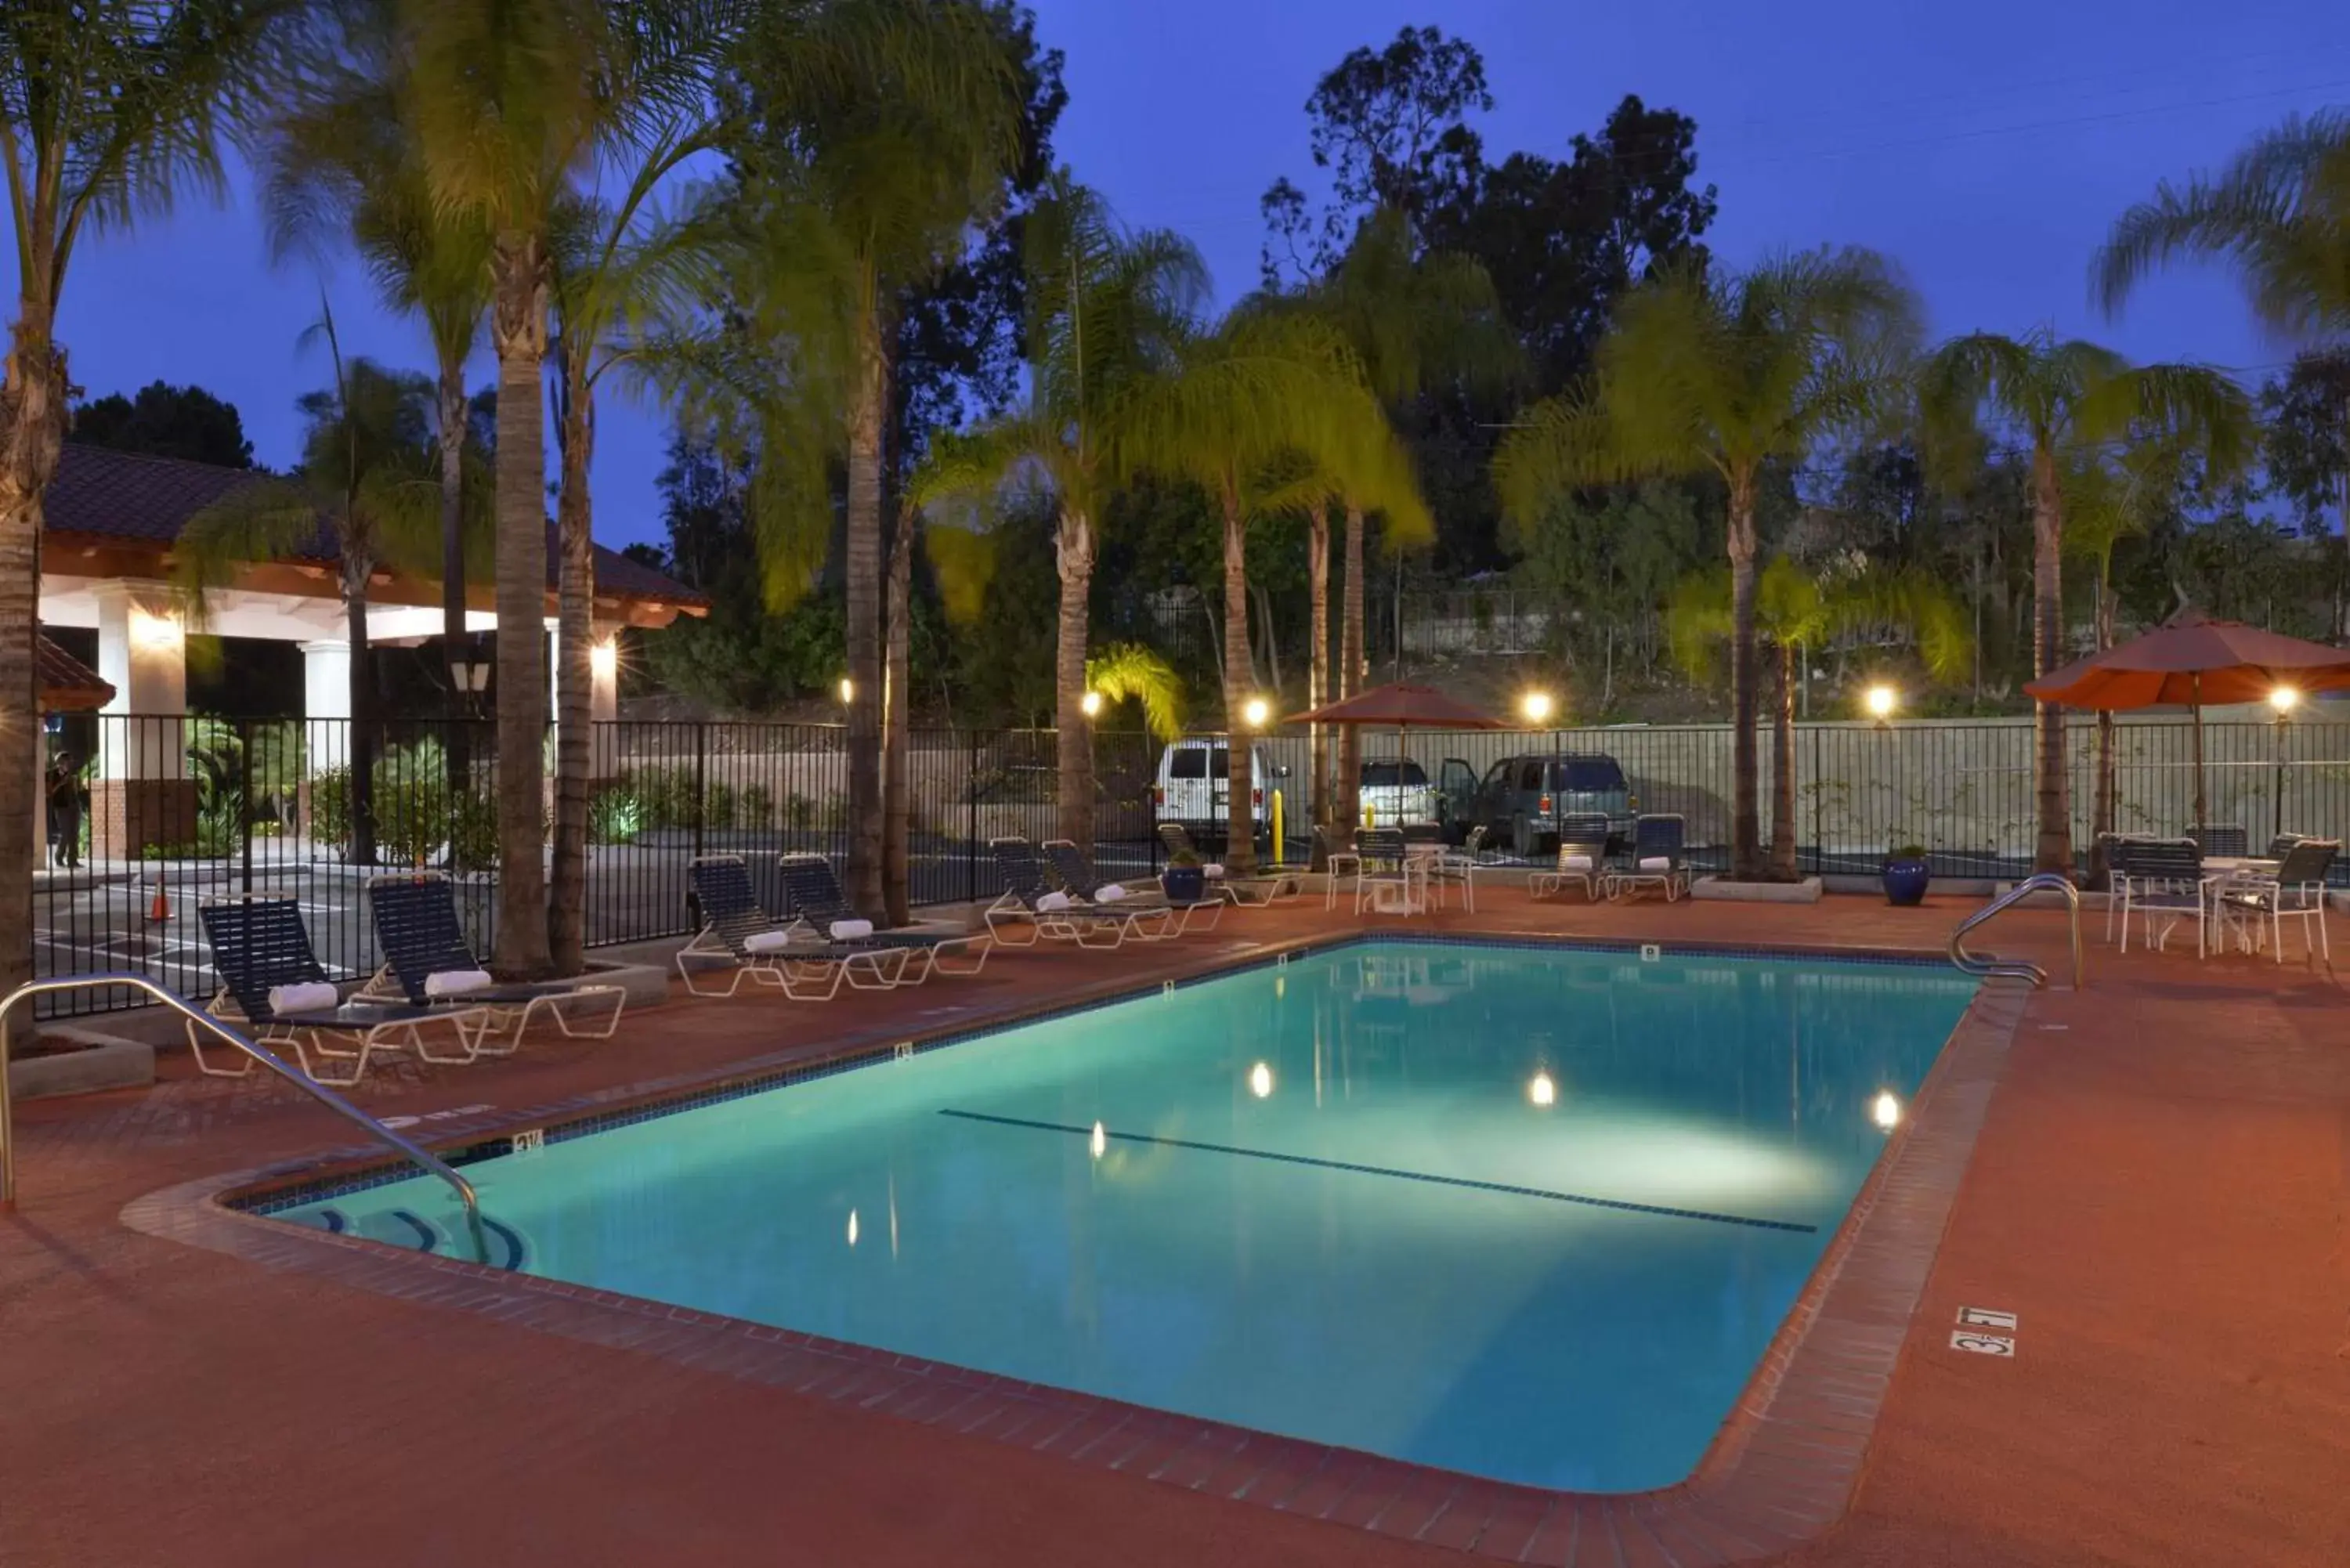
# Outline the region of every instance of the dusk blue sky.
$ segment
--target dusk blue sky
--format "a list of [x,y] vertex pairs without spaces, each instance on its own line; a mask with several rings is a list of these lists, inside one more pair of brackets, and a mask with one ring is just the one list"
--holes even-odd
[[[1179,227],[1201,245],[1227,299],[1255,283],[1261,192],[1284,172],[1312,185],[1304,102],[1319,75],[1357,44],[1384,45],[1404,23],[1436,23],[1483,50],[1498,109],[1479,122],[1491,157],[1522,148],[1557,156],[1628,90],[1695,116],[1700,175],[1721,187],[1714,251],[1733,265],[1788,245],[1864,244],[1896,258],[1922,292],[1934,331],[2056,329],[2097,337],[2138,359],[2187,357],[2256,371],[2290,353],[2255,330],[2230,280],[2211,272],[2163,278],[2110,324],[2089,306],[2086,261],[2114,216],[2164,178],[2210,166],[2289,111],[2350,102],[2350,11],[2304,1],[2241,0],[2222,7],[2183,0],[1982,0],[1963,6],[1806,0],[1778,5],[1684,0],[1633,5],[1535,0],[1035,0],[1044,37],[1065,51],[1071,101],[1057,139],[1058,154],[1135,223]],[[76,381],[95,396],[161,379],[198,382],[238,405],[261,462],[284,466],[296,455],[296,397],[328,375],[320,349],[297,349],[296,336],[317,317],[321,279],[307,265],[274,265],[244,178],[225,208],[196,206],[89,244],[73,268],[60,328]],[[603,411],[595,472],[598,535],[613,545],[663,536],[656,486],[670,428],[660,410],[622,403]],[[421,330],[379,310],[357,269],[346,263],[324,279],[349,350],[427,369]]]

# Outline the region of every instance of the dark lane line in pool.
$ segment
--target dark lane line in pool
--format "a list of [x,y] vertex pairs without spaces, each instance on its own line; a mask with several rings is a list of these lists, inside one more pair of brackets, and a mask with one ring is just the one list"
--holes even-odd
[[[1105,1139],[1214,1153],[1548,1200],[1630,1213],[1806,1234],[1817,1232],[1815,1224],[1648,1204],[1567,1192],[1362,1164],[1104,1128]],[[1094,1128],[943,1107],[939,1115],[968,1121],[1091,1137]]]

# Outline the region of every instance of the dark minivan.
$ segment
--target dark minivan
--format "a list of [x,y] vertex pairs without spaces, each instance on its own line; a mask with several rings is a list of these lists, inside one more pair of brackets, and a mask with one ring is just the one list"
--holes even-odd
[[1629,842],[1638,805],[1617,760],[1604,753],[1507,757],[1492,765],[1480,784],[1470,821],[1486,826],[1490,840],[1526,857],[1556,850],[1560,819],[1570,815],[1605,815],[1610,822],[1611,851]]

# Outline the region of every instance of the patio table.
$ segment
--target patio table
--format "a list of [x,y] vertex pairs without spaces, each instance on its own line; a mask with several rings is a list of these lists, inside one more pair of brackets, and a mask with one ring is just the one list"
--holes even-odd
[[2208,856],[2202,861],[2207,916],[2214,940],[2224,937],[2222,898],[2228,888],[2234,884],[2273,878],[2282,863],[2277,859],[2262,857]]

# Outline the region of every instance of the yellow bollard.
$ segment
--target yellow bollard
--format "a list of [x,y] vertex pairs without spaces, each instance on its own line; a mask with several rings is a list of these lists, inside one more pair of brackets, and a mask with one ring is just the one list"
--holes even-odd
[[1282,791],[1276,788],[1271,794],[1271,809],[1272,859],[1276,869],[1284,865],[1284,798]]

